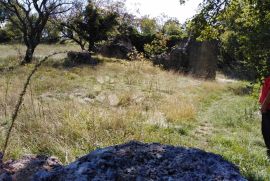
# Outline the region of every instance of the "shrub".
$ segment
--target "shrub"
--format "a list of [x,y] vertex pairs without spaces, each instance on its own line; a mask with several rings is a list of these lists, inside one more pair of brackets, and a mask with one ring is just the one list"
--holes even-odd
[[5,43],[10,41],[11,39],[7,31],[2,29],[0,29],[0,43]]
[[147,56],[147,57],[151,57],[152,56],[161,54],[167,51],[168,47],[167,49],[167,39],[163,34],[159,33],[157,34],[156,34],[154,39],[151,43],[147,44],[144,45],[144,50]]

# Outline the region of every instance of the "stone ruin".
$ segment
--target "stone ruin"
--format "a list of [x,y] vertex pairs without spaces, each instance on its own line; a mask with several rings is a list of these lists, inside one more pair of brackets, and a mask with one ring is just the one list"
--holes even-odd
[[178,46],[174,47],[169,53],[164,53],[152,58],[155,64],[161,65],[166,69],[171,69],[182,72],[187,73],[199,78],[210,79],[215,79],[216,75],[218,56],[218,41],[206,41],[200,42],[193,40],[184,40],[186,41],[179,42]]
[[121,59],[129,59],[128,54],[133,51],[133,46],[131,40],[126,36],[118,36],[110,43],[106,45],[102,46],[97,49],[97,53],[101,54],[102,55],[107,57],[111,57]]
[[[218,41],[205,41],[201,42],[190,39],[184,39],[178,43],[178,45],[171,49],[170,53],[164,53],[160,55],[155,56],[151,58],[155,64],[162,65],[166,69],[171,69],[182,72],[190,74],[198,78],[211,79],[215,79],[216,75],[217,66],[218,58]],[[128,54],[132,52],[134,48],[130,39],[126,36],[119,36],[112,41],[106,45],[101,46],[97,48],[97,53],[107,57],[111,57],[121,59],[129,59]]]
[[[157,143],[147,144],[132,141],[128,143],[95,150],[89,154],[78,159],[74,162],[66,166],[62,166],[56,158],[34,157],[28,157],[19,161],[2,164],[0,168],[0,180],[3,181],[15,180],[49,181],[100,181],[154,181],[188,181],[192,180],[205,181],[211,180],[222,181],[247,181],[241,176],[237,167],[225,160],[220,156],[215,154],[206,152],[198,149],[192,148],[177,147],[166,145],[162,145]],[[19,169],[13,168],[17,166]],[[10,168],[11,172],[8,172]]]

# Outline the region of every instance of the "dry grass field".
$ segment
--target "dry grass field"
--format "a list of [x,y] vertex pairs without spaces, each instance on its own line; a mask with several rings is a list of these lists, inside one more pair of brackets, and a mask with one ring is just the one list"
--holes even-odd
[[[270,180],[270,166],[265,154],[265,149],[260,130],[260,119],[256,97],[246,93],[246,82],[238,81],[226,81],[222,75],[218,75],[217,81],[206,81],[197,79],[174,72],[164,71],[159,67],[155,67],[147,60],[132,61],[117,60],[99,57],[101,63],[95,67],[87,66],[67,67],[63,66],[63,56],[48,60],[36,73],[30,85],[13,131],[6,158],[17,158],[28,153],[55,155],[61,159],[63,163],[69,163],[76,158],[97,148],[121,143],[131,140],[137,140],[147,142],[154,142],[198,148],[220,154],[230,161],[239,166],[241,171],[245,177],[251,180]],[[33,68],[33,64],[24,66],[17,66],[12,70],[0,72],[0,144],[2,144],[10,123],[10,116],[28,73]],[[18,64],[18,51],[14,50],[13,45],[0,45],[0,68],[12,65]],[[70,49],[77,50],[77,46],[49,45],[41,45],[36,54],[41,57],[53,51]],[[253,91],[255,95],[259,92]]]

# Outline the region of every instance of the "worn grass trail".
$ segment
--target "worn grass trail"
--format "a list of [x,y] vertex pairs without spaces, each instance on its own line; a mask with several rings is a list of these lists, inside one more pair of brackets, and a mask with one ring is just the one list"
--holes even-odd
[[192,137],[198,141],[199,143],[200,141],[200,148],[203,149],[207,148],[209,145],[209,139],[213,134],[214,129],[212,122],[208,120],[202,119],[203,120],[198,122],[200,122],[198,126],[193,132]]
[[212,129],[211,134],[204,134],[204,138],[201,140],[206,140],[207,146],[203,145],[201,146],[208,151],[220,154],[226,159],[238,165],[242,173],[250,180],[270,180],[270,166],[265,153],[265,148],[260,130],[260,114],[259,116],[256,100],[246,95],[238,95],[233,92],[226,92],[221,95],[221,99],[215,100],[203,115],[203,119],[210,123]]

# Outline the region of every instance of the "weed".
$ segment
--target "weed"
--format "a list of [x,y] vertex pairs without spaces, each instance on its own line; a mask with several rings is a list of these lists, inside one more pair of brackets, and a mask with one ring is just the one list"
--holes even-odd
[[[178,73],[164,71],[146,61],[126,61],[106,58],[96,55],[104,63],[94,67],[84,67],[80,66],[67,69],[61,66],[64,57],[52,58],[36,73],[31,82],[31,88],[26,93],[23,106],[22,104],[6,154],[6,158],[18,158],[27,153],[56,155],[65,163],[71,162],[76,158],[95,149],[132,140],[194,147],[220,154],[226,159],[236,164],[247,179],[254,180],[270,180],[270,165],[266,159],[265,148],[260,129],[260,117],[258,113],[258,106],[256,97],[241,93],[247,82],[236,81],[226,82],[197,80],[191,77],[185,76]],[[16,102],[16,98],[28,72],[32,69],[34,65],[28,65],[21,67],[17,67],[10,71],[0,72],[0,144],[4,144],[4,138],[11,123],[8,118]],[[0,67],[16,65],[16,58],[7,57],[15,54],[9,45],[5,46],[1,45],[1,51],[7,51],[1,54]],[[54,47],[42,45],[36,52],[40,56],[52,49],[76,49],[76,47],[62,47],[58,45]],[[120,101],[116,106],[111,106],[107,100],[109,95],[116,95]],[[206,134],[201,133],[196,136],[195,131],[204,125]],[[104,95],[104,102],[100,99]],[[165,124],[155,124],[161,122]]]

